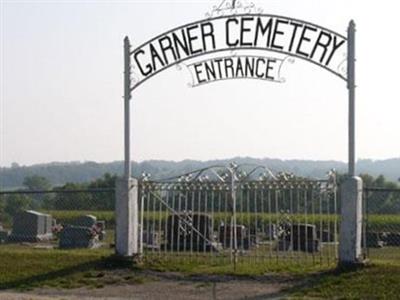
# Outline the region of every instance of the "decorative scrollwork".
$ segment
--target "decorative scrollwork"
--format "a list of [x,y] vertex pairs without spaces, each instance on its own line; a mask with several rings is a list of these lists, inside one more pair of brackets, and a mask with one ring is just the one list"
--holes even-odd
[[220,17],[221,16],[238,14],[261,13],[263,12],[263,9],[259,8],[257,8],[253,2],[250,2],[246,0],[224,0],[217,6],[213,6],[212,10],[211,11],[206,13],[206,18]]
[[279,67],[278,74],[278,80],[280,83],[284,83],[286,82],[286,78],[285,77],[281,75],[282,68],[286,63],[293,64],[294,64],[296,60],[294,60],[296,59],[292,56],[287,55],[282,61]]
[[140,81],[140,77],[139,76],[135,71],[134,69],[136,68],[132,67],[133,71],[132,70],[130,79],[131,81],[131,85],[133,88],[136,84],[137,83]]
[[187,64],[181,62],[181,63],[176,64],[176,68],[178,71],[187,70],[187,71],[191,76],[191,82],[187,82],[187,86],[190,88],[192,88],[194,85],[194,81],[195,83],[194,78],[192,72],[191,73],[188,67],[188,65],[185,65]]
[[337,68],[337,72],[345,77],[347,77],[347,53],[343,53],[343,58],[341,62],[339,63]]
[[327,175],[328,177],[328,184],[332,186],[336,186],[337,182],[337,173],[335,169],[333,169],[329,171]]
[[146,182],[150,181],[151,174],[149,173],[143,172],[141,176],[141,180],[142,182]]

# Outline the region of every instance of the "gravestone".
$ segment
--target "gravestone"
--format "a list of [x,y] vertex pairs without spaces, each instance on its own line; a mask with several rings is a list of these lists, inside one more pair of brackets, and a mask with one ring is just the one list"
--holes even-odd
[[[249,250],[251,246],[255,244],[255,239],[250,236],[247,229],[244,225],[236,225],[236,235],[237,247],[238,249]],[[222,224],[219,229],[219,240],[224,248],[234,248],[234,227],[230,225],[226,225]]]
[[292,229],[293,235],[292,233],[293,239],[293,251],[315,252],[319,251],[320,247],[318,238],[317,240],[316,226],[311,224],[293,224]]
[[297,251],[302,251],[311,253],[320,251],[320,243],[317,237],[316,226],[311,224],[292,224],[290,227],[289,232],[285,232],[284,236],[281,236],[278,242],[278,249],[281,251],[290,251],[288,250]]
[[95,229],[99,236],[99,240],[102,241],[105,239],[106,231],[105,221],[97,221],[95,225]]
[[61,231],[60,236],[59,247],[63,249],[76,248],[93,248],[97,245],[98,240],[95,235],[91,228],[87,227],[77,226],[67,226]]
[[213,248],[213,240],[212,219],[208,214],[190,213],[183,213],[179,214],[175,214],[168,217],[165,230],[166,244],[166,248],[170,250],[181,251],[211,251]]
[[0,244],[4,243],[6,242],[8,238],[9,232],[5,230],[4,229],[1,223],[0,225]]
[[265,235],[266,239],[271,240],[276,240],[278,238],[278,234],[277,225],[271,223],[266,225]]
[[53,218],[50,215],[30,210],[22,212],[15,215],[13,219],[13,224],[12,231],[8,239],[9,242],[32,242],[47,241],[53,238],[52,231]]
[[[385,246],[385,241],[382,239],[387,235],[385,234],[382,235],[382,234],[378,232],[367,232],[366,235],[366,246],[369,248],[381,248]],[[365,244],[363,243],[362,243],[363,245]]]
[[70,222],[70,224],[65,224],[59,235],[59,247],[63,249],[80,248],[96,248],[102,245],[99,241],[104,240],[105,236],[105,221],[97,221],[97,217],[90,215],[86,215],[78,217]]
[[150,229],[148,230],[143,230],[142,235],[142,237],[143,247],[147,249],[159,249],[160,247],[160,235],[157,231]]
[[321,241],[322,242],[333,242],[335,241],[334,236],[335,236],[334,233],[333,233],[328,230],[318,230],[317,232],[317,236]]
[[383,238],[386,243],[387,246],[400,246],[400,233],[398,232],[390,232],[392,233],[387,233],[385,237]]

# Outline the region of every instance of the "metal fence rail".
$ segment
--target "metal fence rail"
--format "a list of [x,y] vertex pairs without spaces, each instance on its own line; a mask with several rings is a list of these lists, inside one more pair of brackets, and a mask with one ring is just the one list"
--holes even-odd
[[380,188],[368,187],[364,189],[364,219],[363,242],[364,252],[366,257],[373,261],[381,260],[390,262],[395,261],[400,261],[400,188]]
[[333,174],[329,180],[309,180],[282,173],[275,176],[269,170],[263,169],[261,174],[255,173],[261,169],[256,166],[244,172],[239,166],[232,165],[228,168],[220,167],[213,167],[163,181],[151,181],[147,175],[140,182],[139,200],[140,220],[140,247],[144,256],[155,255],[166,258],[178,257],[191,259],[200,257],[236,263],[241,260],[265,260],[282,262],[291,261],[320,263],[325,262],[329,263],[337,261],[338,245],[338,219],[336,197],[336,184]]

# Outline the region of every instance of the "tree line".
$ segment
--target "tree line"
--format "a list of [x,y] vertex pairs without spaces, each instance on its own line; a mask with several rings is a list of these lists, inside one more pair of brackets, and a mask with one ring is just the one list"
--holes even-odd
[[[227,165],[231,162],[235,162],[238,164],[254,164],[268,166],[274,173],[281,172],[290,172],[300,176],[314,178],[324,178],[328,169],[335,169],[339,172],[346,172],[347,166],[345,162],[330,161],[290,160],[271,159],[267,158],[261,159],[257,159],[249,157],[237,157],[230,159],[206,161],[186,160],[178,162],[156,160],[140,162],[141,163],[132,162],[133,177],[139,177],[144,173],[148,173],[152,174],[152,178],[166,178],[190,172],[197,169],[201,169],[213,165]],[[87,162],[53,163],[41,164],[29,166],[21,166],[15,163],[10,167],[0,167],[0,187],[5,188],[21,188],[26,177],[30,177],[36,175],[47,178],[52,185],[63,185],[69,182],[80,183],[87,183],[102,177],[104,173],[117,174],[123,174],[123,162],[121,161],[107,163]],[[382,173],[388,180],[397,181],[400,176],[400,158],[394,158],[395,159],[379,160],[375,161],[366,159],[357,161],[357,168],[358,172],[377,176]]]
[[[114,174],[106,173],[101,177],[85,183],[67,183],[61,186],[53,187],[48,179],[42,176],[34,175],[25,177],[22,188],[18,190],[22,193],[0,195],[0,222],[4,222],[9,221],[11,217],[20,211],[29,209],[44,210],[76,210],[99,211],[107,211],[114,210],[115,200],[114,188],[117,176]],[[388,180],[382,175],[376,177],[366,174],[361,174],[364,183],[364,187],[372,187],[386,189],[382,191],[372,191],[367,194],[365,205],[369,213],[388,214],[400,214],[400,191],[390,191],[400,188],[399,184]],[[67,191],[87,190],[91,189],[109,189],[108,191],[90,192],[75,192],[71,193]],[[43,190],[51,191],[51,193],[25,194],[26,191],[36,191]],[[338,175],[338,181],[339,185],[345,179],[345,175]],[[338,202],[340,210],[340,192]]]
[[[38,175],[34,175],[26,177],[23,182],[23,188],[13,191],[18,193],[13,193],[0,195],[0,222],[9,222],[12,216],[21,211],[30,209],[35,210],[88,210],[92,211],[97,210],[113,210],[115,201],[114,191],[116,175],[105,173],[102,177],[86,183],[67,183],[61,186],[53,187],[48,179]],[[76,192],[70,193],[71,191],[84,190],[92,190],[95,189],[103,189],[107,191],[91,192]],[[45,193],[36,193],[32,194],[23,192],[38,191],[40,190],[49,191]]]

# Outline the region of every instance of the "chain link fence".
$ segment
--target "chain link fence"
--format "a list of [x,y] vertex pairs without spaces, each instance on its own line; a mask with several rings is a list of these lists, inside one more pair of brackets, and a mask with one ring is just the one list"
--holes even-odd
[[114,242],[115,215],[114,210],[115,200],[114,189],[110,188],[84,189],[69,189],[64,187],[51,190],[36,190],[0,191],[0,246],[18,246],[40,248],[68,249],[75,248],[110,248]]
[[363,242],[365,256],[369,258],[372,261],[384,261],[391,262],[395,261],[400,262],[400,188],[364,188],[364,219]]

